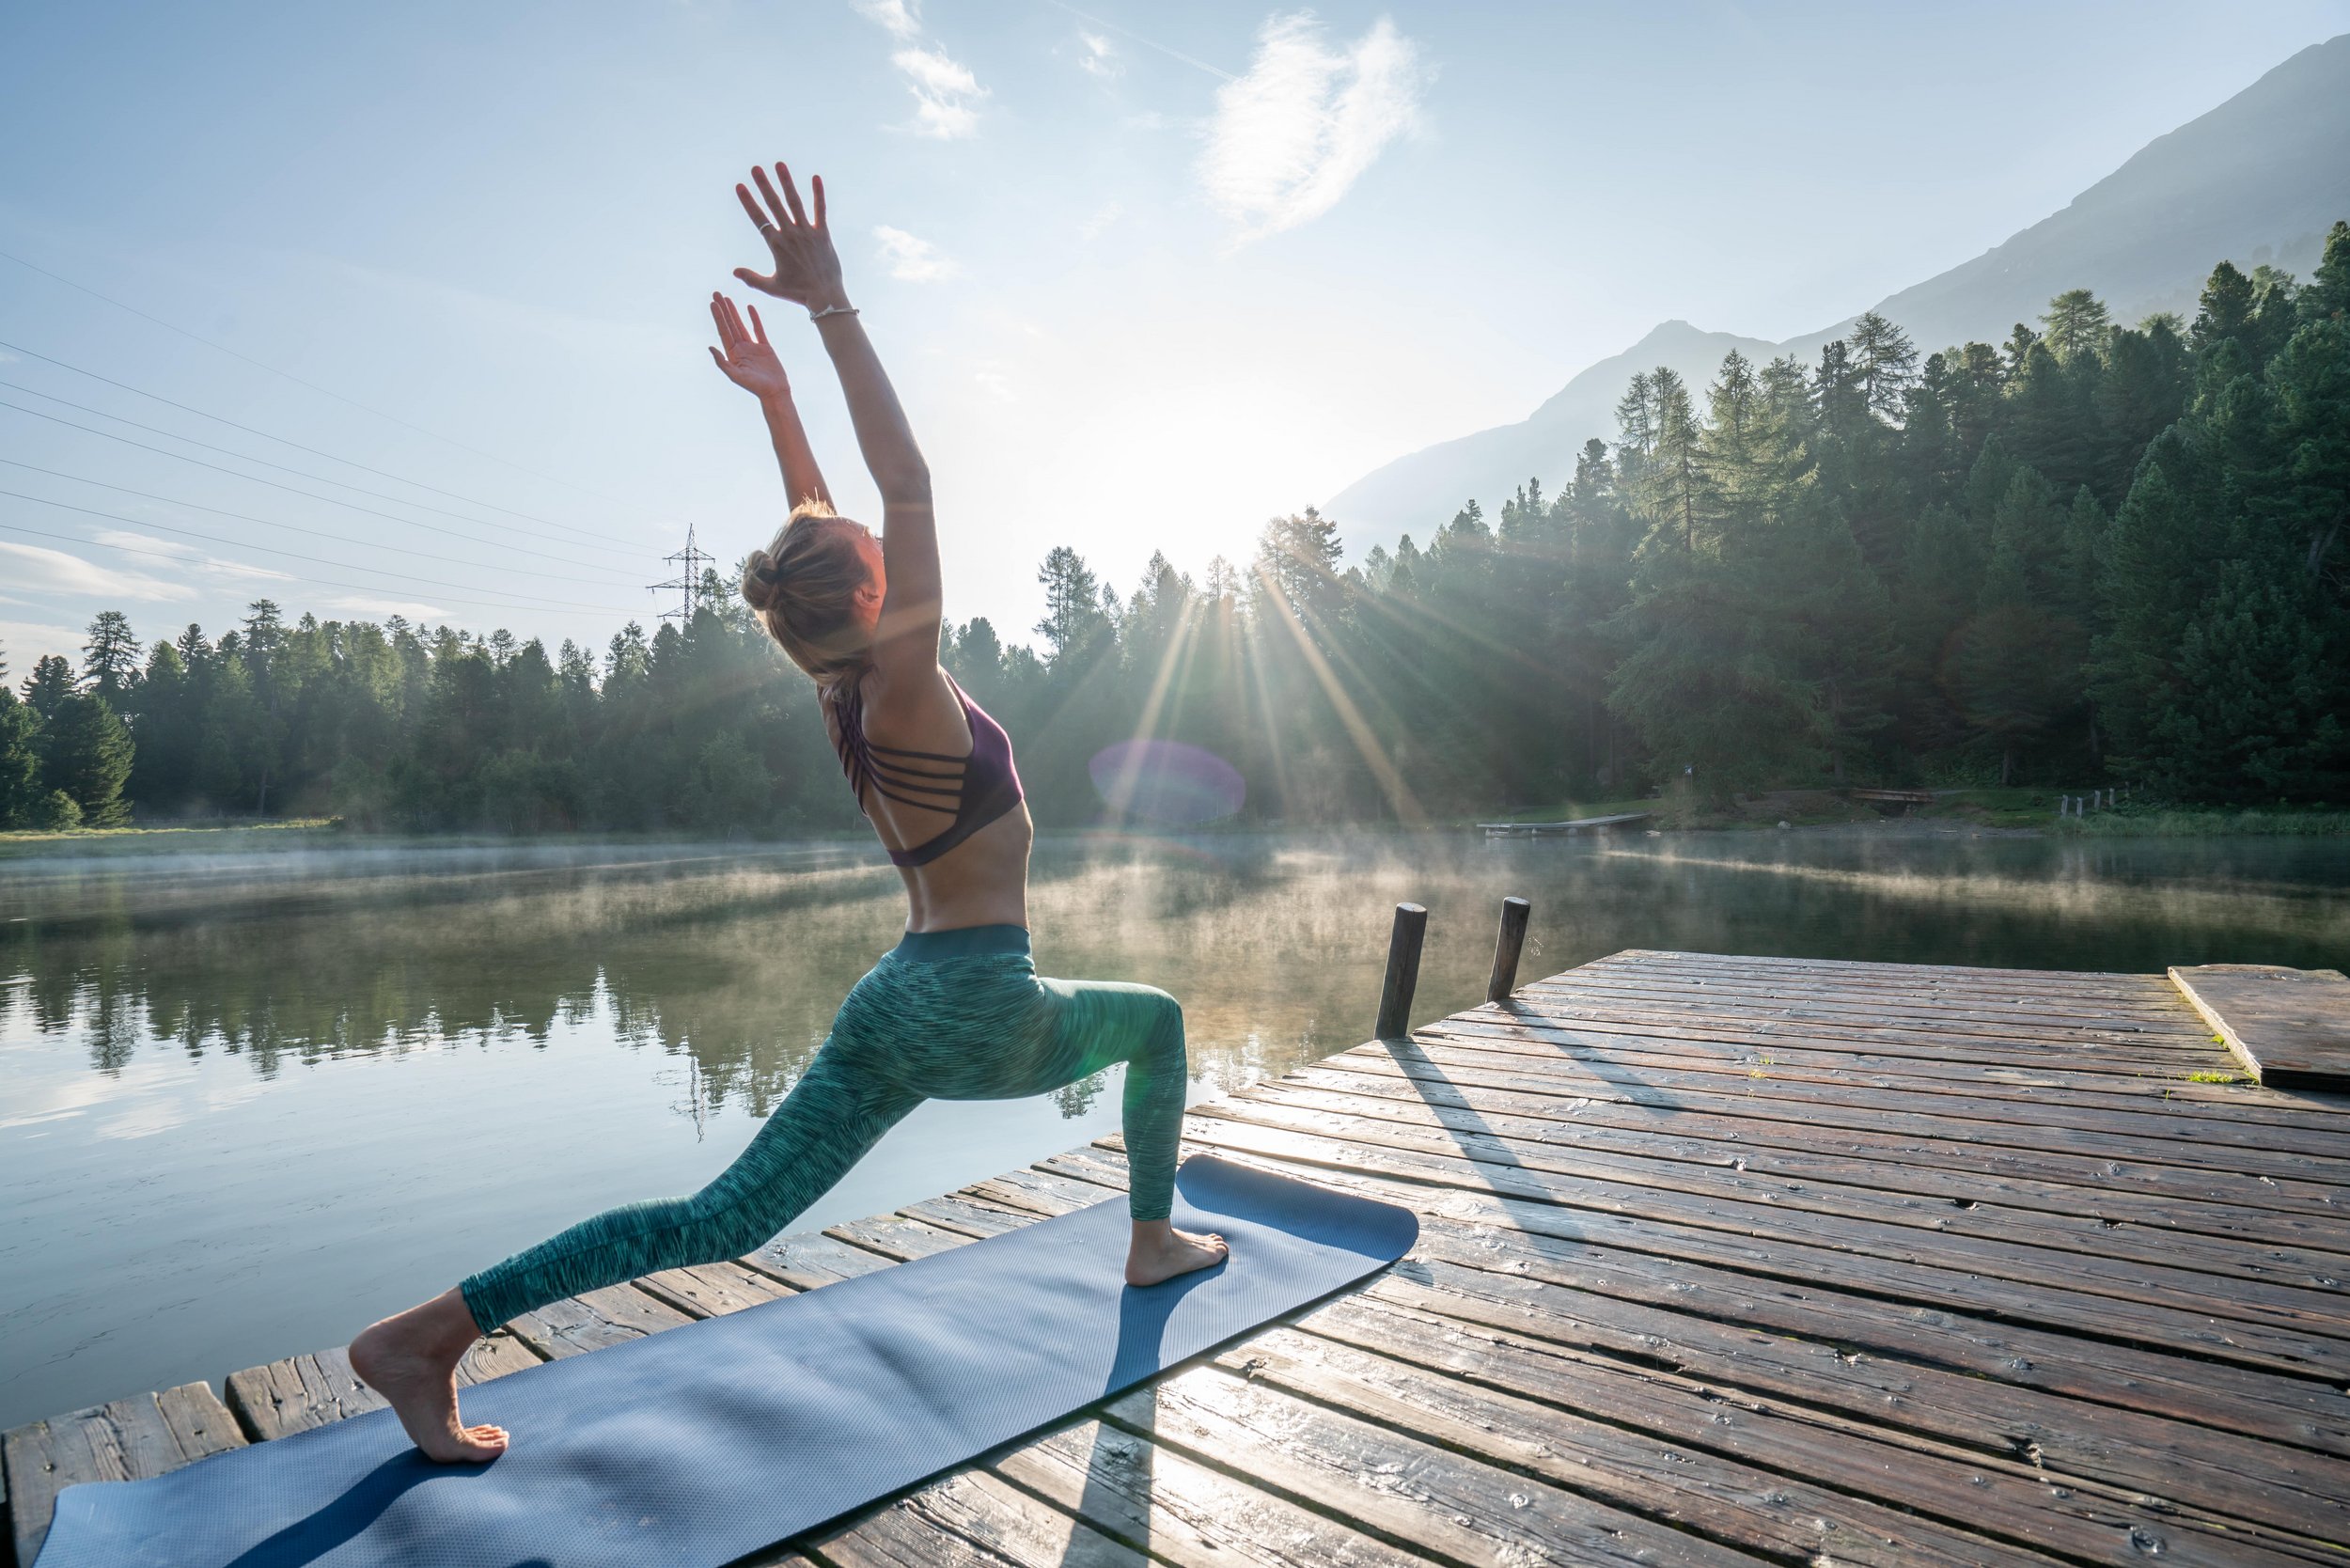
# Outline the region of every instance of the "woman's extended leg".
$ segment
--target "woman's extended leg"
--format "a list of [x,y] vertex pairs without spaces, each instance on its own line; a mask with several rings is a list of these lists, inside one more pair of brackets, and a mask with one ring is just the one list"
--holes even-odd
[[464,1280],[455,1292],[372,1325],[352,1341],[350,1357],[358,1375],[390,1402],[421,1450],[437,1460],[484,1460],[503,1450],[505,1435],[493,1429],[466,1429],[458,1422],[454,1368],[477,1336],[547,1302],[666,1269],[727,1260],[756,1249],[829,1188],[922,1097],[857,1064],[829,1042],[741,1155],[704,1188],[688,1198],[629,1204],[593,1217]]
[[1152,987],[1131,983],[1036,979],[1022,933],[1015,950],[1001,957],[905,969],[913,1017],[937,1020],[898,1059],[931,1097],[952,1100],[1022,1097],[1049,1091],[1118,1064],[1125,1066],[1122,1104],[1134,1229],[1125,1272],[1129,1283],[1144,1286],[1218,1262],[1227,1253],[1223,1239],[1176,1231],[1169,1219],[1188,1073],[1181,1007],[1170,995]]

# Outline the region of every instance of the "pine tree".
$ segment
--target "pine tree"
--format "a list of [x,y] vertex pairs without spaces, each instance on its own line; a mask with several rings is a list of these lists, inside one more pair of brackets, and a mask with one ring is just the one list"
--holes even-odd
[[118,707],[138,675],[140,646],[124,613],[108,609],[100,613],[89,625],[82,674],[87,689]]
[[2042,340],[2060,363],[2068,364],[2080,356],[2103,353],[2112,328],[2107,307],[2087,289],[2072,289],[2057,295],[2042,319],[2045,331]]
[[122,792],[133,768],[133,745],[128,729],[107,703],[96,695],[77,694],[65,698],[48,717],[41,731],[42,784],[70,798],[79,809],[81,823],[94,827],[115,827],[129,822],[130,807]]
[[46,655],[37,660],[33,672],[22,684],[24,699],[44,722],[50,719],[77,690],[70,665],[60,655]]
[[1848,337],[1849,355],[1867,409],[1885,421],[1895,424],[1903,417],[1908,393],[1918,381],[1918,352],[1907,336],[1895,324],[1872,309],[1857,320]]
[[24,829],[38,825],[37,815],[46,792],[40,786],[40,717],[36,711],[0,682],[0,830]]
[[1047,666],[1058,668],[1072,657],[1089,652],[1104,623],[1100,604],[1101,586],[1090,569],[1073,548],[1058,546],[1048,553],[1036,579],[1046,590],[1046,614],[1032,629],[1048,643]]

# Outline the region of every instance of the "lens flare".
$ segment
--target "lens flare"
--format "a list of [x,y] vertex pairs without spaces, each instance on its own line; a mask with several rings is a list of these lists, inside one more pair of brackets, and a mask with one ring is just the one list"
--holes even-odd
[[1237,813],[1244,802],[1246,789],[1241,775],[1227,761],[1210,751],[1183,743],[1153,739],[1134,739],[1116,744],[1098,752],[1089,762],[1089,772],[1099,793],[1113,811],[1164,823],[1200,824]]

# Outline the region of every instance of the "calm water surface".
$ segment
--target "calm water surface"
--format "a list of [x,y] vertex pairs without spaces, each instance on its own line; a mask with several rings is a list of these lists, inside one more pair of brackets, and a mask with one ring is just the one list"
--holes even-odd
[[[0,1429],[65,1410],[343,1342],[364,1323],[609,1203],[691,1190],[730,1160],[810,1058],[842,996],[902,925],[903,896],[866,846],[518,846],[418,849],[366,842],[319,851],[0,860]],[[2350,842],[2272,840],[2081,841],[1883,831],[1485,842],[1466,834],[1045,839],[1038,847],[1031,913],[1043,972],[1158,983],[1184,1000],[1198,1099],[1355,1044],[1370,1029],[1391,904],[1409,898],[1432,909],[1418,1020],[1479,1000],[1501,895],[1534,901],[1527,978],[1633,947],[2041,967],[2137,970],[2217,960],[2339,967],[2350,950]],[[793,1228],[811,1229],[940,1193],[1116,1128],[1116,1080],[1030,1102],[925,1105]]]

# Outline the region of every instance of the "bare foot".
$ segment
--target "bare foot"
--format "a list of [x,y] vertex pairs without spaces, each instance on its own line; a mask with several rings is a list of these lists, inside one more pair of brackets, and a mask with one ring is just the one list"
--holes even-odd
[[1150,1286],[1181,1275],[1214,1266],[1225,1261],[1230,1246],[1220,1234],[1196,1234],[1176,1230],[1168,1221],[1138,1222],[1135,1224],[1124,1277],[1129,1286]]
[[505,1452],[509,1438],[505,1429],[492,1425],[463,1426],[459,1421],[455,1369],[479,1334],[461,1294],[454,1289],[425,1304],[371,1325],[352,1341],[348,1355],[356,1376],[387,1400],[410,1436],[428,1459],[442,1463],[482,1463]]

